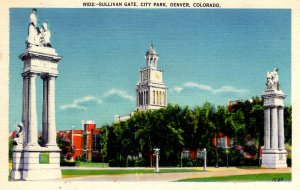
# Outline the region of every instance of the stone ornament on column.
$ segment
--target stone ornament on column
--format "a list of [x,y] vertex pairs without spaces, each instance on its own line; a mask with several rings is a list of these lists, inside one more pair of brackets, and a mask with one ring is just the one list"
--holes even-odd
[[262,167],[273,168],[286,168],[287,164],[286,159],[287,153],[284,146],[284,103],[285,95],[281,90],[279,84],[278,70],[276,67],[272,72],[268,71],[266,76],[267,80],[265,90],[262,96],[263,100],[264,112],[264,147],[262,151]]

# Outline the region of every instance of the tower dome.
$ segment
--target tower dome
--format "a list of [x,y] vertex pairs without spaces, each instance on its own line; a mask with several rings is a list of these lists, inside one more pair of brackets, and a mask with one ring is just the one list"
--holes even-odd
[[153,49],[153,44],[151,44],[149,49],[146,53],[145,57],[147,66],[155,67],[157,66],[157,62],[159,57],[154,48]]

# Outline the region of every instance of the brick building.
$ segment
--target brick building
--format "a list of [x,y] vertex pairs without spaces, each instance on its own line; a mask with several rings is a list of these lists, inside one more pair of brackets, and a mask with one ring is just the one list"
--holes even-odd
[[101,130],[96,128],[96,125],[94,121],[90,120],[88,121],[83,121],[83,130],[69,130],[59,131],[56,133],[61,133],[65,134],[70,141],[75,150],[75,152],[71,159],[72,160],[76,160],[77,157],[82,157],[83,160],[88,161],[100,161],[101,157],[100,150],[100,136]]

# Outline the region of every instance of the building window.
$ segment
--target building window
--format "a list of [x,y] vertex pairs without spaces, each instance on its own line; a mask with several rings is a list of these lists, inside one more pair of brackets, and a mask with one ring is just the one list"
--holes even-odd
[[142,105],[142,94],[143,93],[139,92],[139,105]]
[[92,147],[93,151],[99,151],[100,149],[100,134],[93,134],[93,142]]
[[200,158],[198,159],[203,158],[204,158],[204,151],[197,150],[197,158]]
[[155,97],[156,99],[155,95],[155,91],[153,89],[153,103],[155,106]]
[[181,155],[182,153],[182,159],[189,159],[190,157],[190,151],[182,151]]
[[227,148],[227,137],[221,137],[223,138],[218,138],[217,141],[217,147],[222,148]]
[[83,149],[86,150],[87,148],[87,135],[85,134],[83,134]]
[[159,95],[159,105],[162,105],[162,94],[160,90]]
[[159,98],[158,95],[158,91],[156,91],[156,103],[158,106],[158,102]]
[[146,91],[146,105],[148,105],[148,91]]

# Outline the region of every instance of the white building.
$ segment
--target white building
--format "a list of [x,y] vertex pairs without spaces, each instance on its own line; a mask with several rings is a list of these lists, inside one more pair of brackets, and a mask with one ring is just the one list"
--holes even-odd
[[[163,81],[163,71],[157,69],[157,64],[159,56],[154,49],[152,43],[149,50],[146,53],[145,57],[146,61],[146,67],[140,68],[140,77],[139,81],[136,86],[136,111],[152,110],[159,109],[163,107],[166,107],[167,103],[167,89]],[[129,119],[135,112],[131,112],[130,114],[126,115],[120,115],[122,116],[116,115],[115,118],[115,122],[125,121]]]
[[146,53],[145,57],[146,61],[146,67],[141,68],[140,71],[140,80],[137,85],[136,90],[136,105],[137,110],[149,110],[159,109],[163,107],[166,107],[167,103],[167,89],[163,81],[163,71],[157,69],[157,65],[159,57],[155,50],[154,49],[152,43],[150,47],[150,48]]

